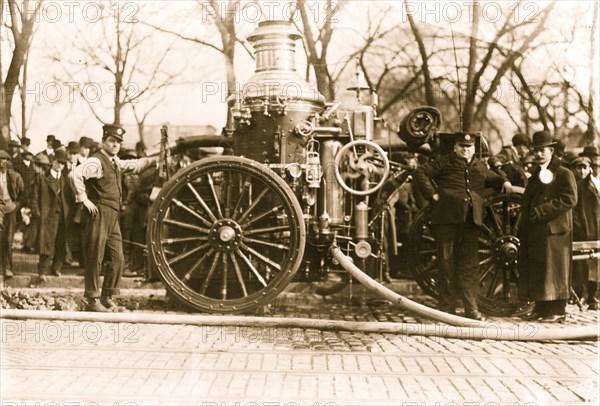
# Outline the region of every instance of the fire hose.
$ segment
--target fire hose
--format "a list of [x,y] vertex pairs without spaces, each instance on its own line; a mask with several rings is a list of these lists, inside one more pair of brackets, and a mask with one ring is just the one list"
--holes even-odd
[[358,331],[363,333],[398,334],[413,336],[439,337],[451,339],[528,341],[569,340],[598,340],[600,333],[597,326],[574,327],[570,326],[564,328],[556,327],[542,328],[539,323],[483,322],[445,313],[422,305],[400,295],[375,281],[353,264],[350,258],[343,254],[339,248],[334,246],[330,250],[332,256],[357,280],[367,288],[405,309],[424,317],[442,323],[359,322],[302,318],[207,315],[142,313],[137,312],[105,313],[0,309],[0,319],[21,319],[78,321],[91,322],[163,324],[223,327],[272,328],[291,328],[314,329],[326,331]]
[[229,326],[255,328],[292,328],[315,329],[326,331],[359,331],[363,333],[383,333],[446,338],[453,339],[532,341],[565,340],[598,340],[599,336],[598,326],[555,328],[557,327],[543,328],[537,323],[513,323],[483,322],[448,314],[417,303],[398,294],[376,282],[353,264],[349,257],[343,254],[339,248],[334,246],[330,250],[333,257],[357,280],[366,287],[403,308],[419,315],[445,324],[402,323],[392,322],[357,322],[300,318],[209,315],[127,313],[100,313],[43,311],[6,309],[0,310],[0,317],[8,319],[67,320],[94,322],[166,324],[224,327]]

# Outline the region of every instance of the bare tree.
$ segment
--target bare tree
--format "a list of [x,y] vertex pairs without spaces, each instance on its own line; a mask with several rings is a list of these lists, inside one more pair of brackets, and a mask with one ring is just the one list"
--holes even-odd
[[[246,40],[238,36],[237,30],[236,20],[239,16],[240,6],[240,0],[226,0],[222,1],[214,0],[205,1],[199,0],[196,3],[198,13],[201,17],[202,21],[207,20],[212,24],[208,25],[216,30],[216,36],[211,32],[204,32],[197,36],[190,36],[182,33],[178,30],[168,29],[154,24],[146,23],[149,26],[160,32],[172,35],[179,39],[191,42],[217,52],[223,56],[226,75],[227,93],[227,97],[236,92],[236,76],[234,66],[236,51],[236,45],[240,44],[245,49],[249,56],[254,57]],[[230,112],[228,108],[228,123],[230,119]],[[218,41],[213,41],[214,36],[220,39]],[[207,27],[203,23],[200,27]]]
[[9,130],[10,126],[12,101],[18,85],[21,71],[26,59],[27,52],[30,47],[35,25],[42,2],[26,0],[19,1],[13,0],[0,0],[0,16],[5,17],[5,7],[8,7],[8,11],[9,21],[6,22],[6,26],[0,28],[11,35],[12,57],[5,77],[1,76],[2,68],[0,64],[0,98],[1,102],[0,111],[0,127],[1,131],[0,142],[0,148],[5,148],[10,136]]
[[[152,59],[149,55],[155,44],[152,31],[137,23],[124,21],[120,18],[114,18],[112,1],[104,9],[105,13],[100,21],[102,32],[100,36],[87,34],[85,27],[81,28],[78,35],[73,41],[73,48],[78,50],[84,57],[83,64],[72,63],[62,65],[70,81],[78,82],[79,77],[86,84],[78,87],[79,94],[87,103],[93,115],[101,122],[122,125],[122,117],[125,107],[130,107],[136,120],[141,142],[144,137],[144,126],[146,119],[163,99],[163,89],[174,83],[178,73],[166,71],[165,62],[173,47],[173,41],[163,50],[153,50],[160,55]],[[98,103],[103,90],[100,82],[114,93],[108,106]],[[112,119],[106,116],[106,106],[112,111]],[[57,54],[53,59],[58,62],[63,58]],[[78,70],[73,70],[72,66],[79,66]]]

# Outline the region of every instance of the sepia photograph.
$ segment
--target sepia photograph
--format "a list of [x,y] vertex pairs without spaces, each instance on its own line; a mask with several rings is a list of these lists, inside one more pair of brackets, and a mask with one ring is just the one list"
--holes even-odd
[[0,406],[140,406],[144,405],[221,406],[499,406],[600,405],[600,78],[599,0],[171,0],[0,0]]

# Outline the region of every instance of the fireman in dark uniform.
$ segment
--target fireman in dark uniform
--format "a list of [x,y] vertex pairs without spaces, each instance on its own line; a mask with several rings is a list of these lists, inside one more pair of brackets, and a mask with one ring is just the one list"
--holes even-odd
[[431,230],[436,242],[441,273],[439,283],[439,306],[441,310],[454,314],[456,299],[462,298],[466,317],[478,320],[484,319],[478,310],[476,300],[479,290],[478,238],[484,215],[482,191],[485,187],[490,186],[500,189],[512,190],[512,185],[503,177],[488,169],[487,165],[475,156],[475,136],[467,133],[457,133],[452,153],[425,164],[416,171],[414,180],[417,186],[431,203]]
[[[119,224],[119,220],[123,197],[122,193],[121,176],[123,172],[131,171],[138,173],[155,162],[157,158],[146,158],[130,160],[122,160],[117,157],[125,131],[122,127],[115,125],[104,125],[101,149],[72,171],[73,186],[78,200],[84,205],[86,216],[84,229],[85,287],[84,295],[88,300],[86,311],[119,311],[111,296],[119,293],[118,285],[120,280],[124,261],[121,232]],[[101,293],[99,279],[104,260],[106,265]]]

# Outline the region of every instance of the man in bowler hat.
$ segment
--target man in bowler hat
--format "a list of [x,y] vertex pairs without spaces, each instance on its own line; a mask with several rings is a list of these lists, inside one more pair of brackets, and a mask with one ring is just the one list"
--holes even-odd
[[483,191],[486,186],[492,186],[498,189],[512,190],[512,185],[507,179],[488,169],[486,163],[475,156],[475,135],[464,133],[456,133],[453,152],[421,166],[414,174],[415,185],[431,203],[431,230],[436,242],[441,274],[439,285],[439,309],[454,314],[456,299],[462,299],[466,317],[483,321],[483,317],[478,310],[476,299],[479,292],[479,235],[483,220],[484,199]]
[[535,311],[527,319],[539,319],[543,322],[553,323],[564,321],[566,316],[566,306],[570,293],[572,257],[573,225],[572,210],[577,202],[577,187],[573,173],[562,165],[554,155],[555,142],[550,133],[542,130],[533,134],[533,147],[536,166],[529,180],[522,199],[521,210],[522,214],[518,237],[521,243],[518,265],[519,271],[518,289],[519,299],[525,301],[535,301]]
[[[89,311],[98,311],[102,312],[119,310],[112,297],[120,292],[118,288],[124,261],[121,232],[119,222],[123,196],[121,180],[122,173],[130,171],[137,173],[156,162],[156,158],[147,158],[128,160],[121,160],[117,156],[122,144],[125,131],[121,126],[108,124],[103,126],[101,149],[72,171],[72,180],[77,199],[85,208],[86,217],[84,224],[85,291],[84,295],[88,302],[85,309]],[[101,292],[99,278],[105,259],[107,263]]]

